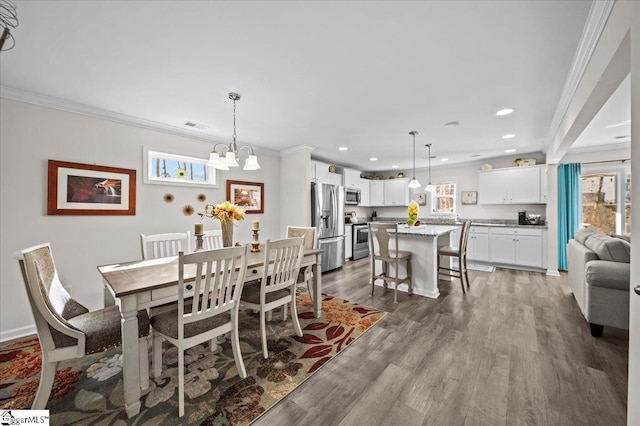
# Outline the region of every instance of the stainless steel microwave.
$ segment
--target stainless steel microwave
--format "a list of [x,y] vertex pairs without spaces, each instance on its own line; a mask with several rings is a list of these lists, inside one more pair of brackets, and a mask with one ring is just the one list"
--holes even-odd
[[359,205],[361,201],[361,193],[360,189],[346,187],[345,190],[345,204],[348,205]]

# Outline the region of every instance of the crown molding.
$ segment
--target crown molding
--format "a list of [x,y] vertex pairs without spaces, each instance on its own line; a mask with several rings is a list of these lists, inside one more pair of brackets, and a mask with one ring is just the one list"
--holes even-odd
[[298,145],[288,148],[286,148],[280,151],[280,156],[287,156],[292,155],[298,153],[309,152],[309,153],[315,150],[316,148],[312,146],[304,145]]
[[545,152],[550,151],[555,136],[572,100],[606,24],[616,0],[599,0],[592,3],[578,46],[557,107],[551,122],[547,137]]
[[[94,118],[142,128],[196,140],[213,144],[220,143],[227,144],[231,141],[211,135],[205,135],[199,132],[145,119],[111,111],[78,103],[23,90],[4,85],[0,85],[0,97],[58,110],[74,113]],[[277,151],[251,145],[256,153],[277,157],[279,155]]]

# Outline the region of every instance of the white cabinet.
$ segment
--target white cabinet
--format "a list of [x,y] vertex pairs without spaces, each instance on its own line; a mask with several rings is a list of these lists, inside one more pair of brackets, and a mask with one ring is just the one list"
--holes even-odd
[[373,207],[382,206],[384,205],[384,181],[380,180],[372,180],[369,182],[370,188],[370,200],[369,205]]
[[360,186],[360,176],[361,172],[357,170],[345,168],[343,172],[344,180],[344,186],[347,187],[363,189]]
[[410,199],[410,191],[408,187],[408,179],[394,179],[390,180],[384,180],[384,206],[408,206]]
[[470,260],[485,261],[489,261],[489,228],[483,227],[471,226],[467,246],[467,258]]
[[545,266],[544,257],[544,235],[542,229],[520,228],[492,227],[490,231],[490,262],[497,263],[542,268]]
[[489,171],[485,171],[479,172],[478,178],[479,188],[479,204],[526,204],[545,203],[546,200],[542,190],[543,177],[544,173],[542,173],[544,166],[532,166],[528,167],[507,168]]
[[345,251],[344,249],[345,257],[345,261],[348,261],[353,255],[352,232],[352,228],[351,224],[345,224]]
[[330,164],[315,161],[310,161],[310,167],[309,174],[312,182],[325,183],[336,185],[342,185],[343,177],[341,174],[334,173],[329,171]]
[[370,199],[370,180],[359,178],[359,186],[358,186],[361,191],[361,200],[360,205],[364,207],[368,207],[371,206]]

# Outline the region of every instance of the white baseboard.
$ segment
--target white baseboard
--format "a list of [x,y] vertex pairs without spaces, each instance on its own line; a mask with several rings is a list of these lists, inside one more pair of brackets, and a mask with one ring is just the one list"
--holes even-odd
[[550,276],[554,276],[559,277],[560,275],[560,274],[558,270],[550,270],[548,269],[546,273],[546,275]]
[[[422,296],[434,299],[438,298],[440,294],[439,291],[434,292],[427,290],[414,287],[412,292],[416,295]],[[404,292],[408,292],[408,284],[402,284],[398,286],[398,290]],[[375,286],[383,287],[383,282],[376,282]],[[389,289],[394,290],[394,284],[389,282]]]
[[28,336],[37,334],[35,325],[30,325],[28,326],[22,327],[6,331],[0,332],[0,342],[4,342]]

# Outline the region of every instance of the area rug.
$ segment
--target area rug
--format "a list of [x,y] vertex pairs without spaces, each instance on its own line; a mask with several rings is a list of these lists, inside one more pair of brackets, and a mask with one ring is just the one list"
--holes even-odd
[[[133,419],[127,419],[123,404],[123,389],[120,348],[116,348],[75,361],[60,363],[47,408],[51,411],[51,425],[83,424],[152,425],[166,424],[241,425],[249,424],[285,397],[314,373],[385,316],[385,312],[327,295],[323,295],[321,318],[315,318],[310,300],[306,292],[297,296],[298,315],[303,331],[303,337],[296,336],[290,319],[283,321],[281,311],[274,311],[272,321],[267,323],[270,357],[265,361],[262,356],[258,315],[242,311],[239,328],[242,353],[248,377],[242,380],[237,374],[229,341],[219,344],[211,351],[208,343],[187,350],[185,354],[185,416],[178,419],[177,364],[177,349],[165,342],[163,349],[163,368],[161,377],[150,380],[150,388],[143,392],[141,413]],[[0,346],[0,410],[30,408],[38,386],[41,357],[37,338],[30,338]]]

